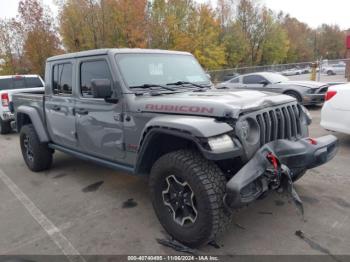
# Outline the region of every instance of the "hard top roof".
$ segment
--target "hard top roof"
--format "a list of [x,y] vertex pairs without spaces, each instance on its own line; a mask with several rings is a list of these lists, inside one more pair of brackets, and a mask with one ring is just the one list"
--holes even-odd
[[106,55],[112,53],[112,54],[125,53],[136,54],[134,53],[153,54],[151,53],[158,54],[173,54],[192,55],[188,52],[174,51],[155,49],[150,49],[128,48],[110,48],[108,49],[98,49],[83,51],[78,52],[59,55],[51,57],[47,59],[48,62],[51,61],[59,60],[76,58],[90,56]]

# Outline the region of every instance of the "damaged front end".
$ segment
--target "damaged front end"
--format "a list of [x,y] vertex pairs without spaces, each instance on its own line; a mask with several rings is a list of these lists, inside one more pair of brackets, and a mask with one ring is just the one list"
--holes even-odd
[[336,137],[332,135],[328,135],[316,139],[306,138],[295,141],[284,139],[273,141],[266,144],[258,150],[248,163],[244,166],[227,182],[226,189],[226,193],[224,200],[226,206],[233,209],[244,206],[254,201],[268,191],[283,187],[289,190],[292,195],[295,194],[294,201],[298,198],[292,186],[293,174],[291,170],[304,169],[310,169],[321,165],[329,161],[335,156],[338,146],[338,142]]

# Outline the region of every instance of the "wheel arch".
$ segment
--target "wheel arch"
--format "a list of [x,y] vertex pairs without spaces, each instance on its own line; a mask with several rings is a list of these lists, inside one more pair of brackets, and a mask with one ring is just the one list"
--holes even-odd
[[198,139],[191,135],[187,133],[183,132],[179,130],[172,130],[159,127],[154,127],[149,130],[145,136],[139,149],[137,161],[136,162],[135,173],[145,175],[149,174],[153,165],[161,156],[170,152],[175,151],[181,149],[194,149],[202,154],[203,149],[200,144]]
[[161,156],[172,151],[187,148],[197,149],[205,158],[210,159],[219,158],[223,156],[214,156],[212,152],[207,148],[204,145],[201,140],[227,133],[233,130],[231,126],[223,122],[217,122],[214,118],[190,116],[179,116],[174,115],[170,116],[163,116],[157,117],[148,122],[143,130],[138,149],[138,156],[136,161],[135,172],[137,174],[148,174],[155,161]]
[[49,137],[46,131],[42,120],[38,111],[35,109],[31,107],[25,106],[21,106],[16,109],[16,121],[17,131],[20,132],[22,127],[25,125],[32,124],[39,138],[40,142],[49,142]]

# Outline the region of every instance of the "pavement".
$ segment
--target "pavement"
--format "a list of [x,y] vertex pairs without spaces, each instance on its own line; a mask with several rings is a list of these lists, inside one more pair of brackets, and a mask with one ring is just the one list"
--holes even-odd
[[[30,172],[25,165],[20,152],[18,134],[0,135],[0,255],[18,254],[73,255],[89,255],[136,254],[140,255],[169,254],[181,254],[157,243],[156,239],[167,237],[154,214],[148,192],[147,179],[118,172],[56,152],[52,169],[41,173]],[[297,254],[326,254],[343,255],[350,254],[350,160],[350,136],[335,133],[340,142],[339,152],[333,161],[323,166],[309,171],[295,186],[304,203],[305,213],[305,221],[287,197],[274,193],[237,212],[234,216],[234,220],[227,231],[216,240],[216,244],[202,247],[196,252],[206,255],[219,255],[270,254],[278,255]],[[310,131],[313,138],[330,133],[320,128],[320,107],[310,107],[313,122]],[[302,238],[295,234],[303,232]]]

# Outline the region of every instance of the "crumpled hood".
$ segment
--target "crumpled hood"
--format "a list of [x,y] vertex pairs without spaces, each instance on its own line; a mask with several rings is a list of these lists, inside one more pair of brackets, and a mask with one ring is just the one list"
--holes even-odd
[[326,84],[321,82],[313,81],[289,81],[285,82],[279,83],[279,85],[288,85],[301,86],[316,89],[320,88],[321,86],[325,86]]
[[287,103],[295,101],[295,99],[289,96],[285,95],[266,92],[262,92],[250,90],[211,90],[204,92],[186,92],[171,94],[166,94],[158,96],[133,96],[134,100],[131,104],[133,106],[128,110],[136,112],[149,112],[175,114],[186,115],[196,115],[220,117],[229,117],[238,118],[239,114],[243,112],[251,111]]

